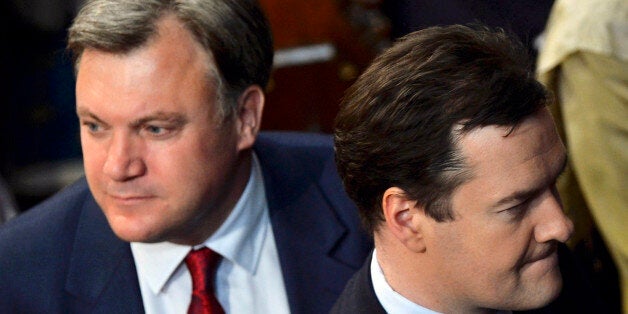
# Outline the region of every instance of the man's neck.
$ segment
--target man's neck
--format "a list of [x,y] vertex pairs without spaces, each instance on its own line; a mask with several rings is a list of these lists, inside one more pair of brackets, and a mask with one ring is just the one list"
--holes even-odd
[[184,235],[174,235],[166,240],[173,243],[194,246],[202,243],[218,230],[227,218],[242,195],[251,175],[252,151],[248,150],[240,153],[239,157],[231,171],[233,175],[229,177],[229,181],[224,182],[220,185],[224,188],[217,194],[217,198],[207,205],[204,211],[200,213],[196,220],[190,223]]

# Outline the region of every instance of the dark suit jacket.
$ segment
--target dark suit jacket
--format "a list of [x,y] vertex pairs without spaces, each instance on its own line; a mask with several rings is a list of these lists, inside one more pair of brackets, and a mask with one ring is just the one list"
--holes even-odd
[[[0,230],[0,313],[142,313],[143,307],[136,271],[129,244],[116,238],[83,179],[62,191],[53,197],[2,226]],[[263,172],[271,222],[279,255],[290,308],[293,313],[324,313],[329,310],[349,278],[361,265],[371,249],[370,239],[361,229],[355,207],[345,194],[334,164],[332,142],[329,136],[273,133],[260,135],[254,149],[260,161]]]
[[370,269],[372,254],[367,259],[362,268],[350,279],[341,295],[334,305],[329,314],[346,314],[350,313],[371,314],[386,314],[385,310],[379,302],[374,290]]
[[[563,279],[563,290],[557,299],[544,308],[528,311],[514,312],[518,313],[541,314],[562,313],[609,313],[606,305],[602,304],[599,295],[591,289],[591,285],[585,277],[577,261],[566,246],[559,246],[559,262]],[[386,313],[375,294],[370,271],[371,255],[360,270],[350,279],[341,295],[331,310],[329,314],[347,314],[351,313],[368,314],[382,314]]]

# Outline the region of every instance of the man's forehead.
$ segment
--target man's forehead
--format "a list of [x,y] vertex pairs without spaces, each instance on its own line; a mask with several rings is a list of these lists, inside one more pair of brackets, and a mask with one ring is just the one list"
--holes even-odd
[[457,146],[473,178],[464,184],[468,188],[476,191],[472,193],[484,193],[491,196],[496,200],[506,197],[518,191],[529,191],[548,184],[559,176],[566,159],[566,151],[555,129],[551,117],[547,111],[541,111],[536,114],[524,120],[514,129],[494,125],[478,128],[460,136]]
[[[513,126],[507,126],[489,125],[476,128],[457,136],[457,147],[463,154],[466,159],[478,161],[486,157],[490,159],[500,157],[494,154],[501,152],[507,152],[504,157],[517,153],[522,159],[526,160],[546,151],[550,147],[560,144],[560,139],[557,135],[556,129],[552,118],[547,109],[543,108],[534,114],[527,117],[519,123]],[[454,132],[459,132],[462,126],[458,126]]]

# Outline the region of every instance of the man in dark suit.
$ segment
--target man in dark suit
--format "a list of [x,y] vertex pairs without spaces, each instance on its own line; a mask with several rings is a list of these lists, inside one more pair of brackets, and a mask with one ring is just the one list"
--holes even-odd
[[[549,304],[558,297],[564,284],[571,287],[564,294],[574,305],[590,296],[579,298],[572,291],[572,278],[562,277],[559,262],[567,262],[560,253],[573,230],[572,222],[564,215],[554,183],[566,165],[566,153],[546,106],[550,99],[545,89],[533,78],[523,45],[502,31],[480,26],[454,26],[429,28],[408,35],[378,57],[347,92],[336,120],[335,143],[338,168],[349,195],[357,204],[365,224],[374,236],[375,249],[365,265],[349,283],[331,313],[484,313],[540,309],[547,310],[566,309]],[[599,308],[571,307],[577,311],[599,310]]]
[[308,135],[264,134],[258,137],[266,86],[272,62],[272,42],[267,22],[255,1],[222,0],[218,1],[96,0],[87,2],[69,30],[69,47],[75,57],[77,74],[76,95],[86,178],[0,228],[0,312],[30,313],[177,313],[203,311],[235,313],[327,313],[349,277],[358,269],[370,250],[370,240],[361,232],[354,204],[345,196],[334,166],[331,137]]

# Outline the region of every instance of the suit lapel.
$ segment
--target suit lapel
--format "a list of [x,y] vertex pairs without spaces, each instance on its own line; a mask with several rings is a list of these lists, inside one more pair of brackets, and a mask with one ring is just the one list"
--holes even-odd
[[286,154],[280,149],[273,149],[259,143],[256,149],[263,171],[270,218],[277,247],[291,312],[296,313],[316,313],[327,312],[343,288],[350,275],[361,266],[363,260],[355,261],[357,255],[346,254],[344,239],[348,231],[340,220],[334,207],[339,201],[331,200],[321,186],[322,179],[330,175],[325,173],[336,168],[317,159],[299,158]]
[[78,312],[121,313],[143,313],[143,306],[135,267],[129,244],[117,238],[111,229],[104,215],[90,195],[84,204],[78,224],[66,284],[66,291],[75,297],[74,310]]

